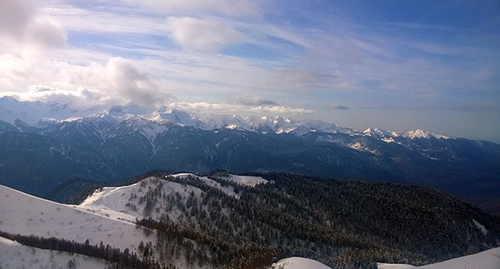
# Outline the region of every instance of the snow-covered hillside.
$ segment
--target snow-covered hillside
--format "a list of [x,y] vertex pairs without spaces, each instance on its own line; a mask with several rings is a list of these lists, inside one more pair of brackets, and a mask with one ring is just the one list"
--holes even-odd
[[[171,197],[175,196],[181,203],[186,204],[191,195],[199,200],[204,191],[194,186],[182,184],[154,177],[150,177],[144,179],[137,183],[131,185],[119,187],[106,187],[98,190],[91,195],[81,204],[77,206],[78,208],[120,220],[125,220],[133,223],[136,219],[149,218],[159,221],[166,212],[171,220],[178,220],[183,213],[174,207],[173,208],[170,199],[157,199],[160,197]],[[221,191],[227,195],[236,198],[240,197],[241,193],[236,193],[233,186],[222,186],[221,183],[206,177],[201,177],[188,173],[179,173],[181,174],[170,175],[165,177],[180,178],[184,178],[191,177],[196,179],[207,186]],[[262,183],[264,184],[268,182],[261,177],[230,175],[225,179],[239,184],[253,187]],[[148,208],[146,200],[155,199],[154,208]],[[148,198],[148,193],[154,195]],[[186,218],[190,216],[184,216],[181,218]]]
[[[320,184],[319,179],[310,180],[292,175],[262,177],[234,175],[219,171],[203,177],[188,173],[150,176],[128,186],[99,188],[80,205],[65,205],[38,198],[0,185],[0,230],[6,238],[13,238],[15,234],[48,238],[53,237],[82,244],[109,245],[124,252],[137,253],[139,257],[149,257],[144,250],[144,245],[153,250],[152,257],[157,261],[166,262],[181,268],[217,268],[231,264],[235,267],[254,264],[271,266],[273,257],[283,248],[286,256],[299,255],[317,260],[294,257],[275,262],[272,269],[319,268],[328,268],[324,263],[331,266],[361,261],[367,266],[380,257],[395,257],[389,248],[382,251],[367,240],[349,235],[346,227],[359,222],[338,218],[338,212],[354,207],[353,212],[345,211],[350,217],[360,210],[371,210],[383,215],[399,204],[400,199],[394,199],[380,206],[371,195],[357,195],[372,188],[363,183],[326,180]],[[432,211],[426,210],[425,221],[437,218],[445,221],[447,229],[452,229],[452,222],[467,229],[452,233],[446,230],[452,238],[458,240],[466,233],[476,238],[491,237],[498,233],[494,221],[478,212],[463,209],[452,199],[448,204],[439,206],[438,201],[446,201],[446,196],[422,189],[437,213],[444,212],[441,216],[427,215]],[[85,264],[87,258],[76,256],[71,261],[64,255],[53,255],[49,252],[17,245],[8,239],[0,242],[0,256],[13,264],[29,265],[32,261],[39,260],[41,264],[56,262],[60,264]],[[458,263],[473,267],[479,260],[482,267],[489,269],[499,261],[490,259],[484,254],[478,258],[443,262],[439,267],[422,267],[433,269],[442,269]],[[383,185],[389,190],[378,189],[377,193],[394,197],[402,195],[406,198],[417,190],[410,191],[400,186]],[[371,256],[370,252],[357,253],[358,244],[366,245],[375,255]],[[408,265],[394,265],[380,264],[381,268],[412,268]],[[413,258],[414,253],[394,250],[398,255]],[[394,225],[388,224],[387,228],[379,224],[378,229],[389,229],[394,233]],[[450,220],[446,210],[452,210],[458,216]],[[20,261],[16,256],[27,252],[25,259]],[[433,247],[444,249],[454,242]],[[497,258],[499,254],[497,249],[489,256]],[[402,211],[418,212],[411,206]],[[404,205],[417,203],[419,196]],[[360,204],[371,205],[359,208],[356,203],[361,198]],[[421,259],[417,256],[415,260],[406,259],[402,262],[413,262]],[[473,215],[474,219],[464,222],[465,217]],[[479,239],[473,239],[477,244],[486,245]],[[358,197],[356,201],[346,201],[349,197]],[[424,220],[412,217],[417,224]],[[338,253],[339,245],[347,250]],[[343,221],[346,225],[333,226]],[[347,233],[340,233],[342,227]],[[344,195],[339,201],[334,199]],[[356,236],[364,233],[357,231]],[[317,186],[308,190],[311,185]]]
[[[0,231],[11,234],[30,235],[48,238],[53,237],[87,244],[87,240],[90,245],[98,245],[102,243],[121,250],[129,249],[131,253],[141,253],[141,245],[145,245],[150,242],[155,251],[158,246],[156,232],[136,225],[137,220],[148,218],[159,221],[167,217],[176,223],[185,224],[185,220],[193,218],[174,205],[181,205],[190,208],[189,201],[199,202],[205,191],[192,185],[176,183],[174,179],[192,179],[208,188],[221,192],[229,197],[237,198],[242,194],[236,192],[234,186],[220,183],[212,179],[185,173],[167,176],[171,181],[155,177],[146,178],[132,185],[117,187],[106,187],[98,190],[79,205],[65,205],[38,198],[0,185]],[[42,265],[49,263],[49,268],[67,267],[67,263],[84,266],[74,268],[103,268],[97,259],[95,265],[91,263],[87,266],[87,258],[76,256],[70,262],[66,254],[53,256],[49,251],[26,247],[5,239],[0,243],[0,258],[5,257],[7,268],[14,268],[31,267],[36,260]],[[229,175],[226,180],[248,186],[253,186],[267,181],[259,177]],[[188,258],[181,254],[174,259],[167,261],[179,268],[200,268],[192,264],[187,265]],[[152,251],[156,260],[160,260],[160,252]],[[209,210],[208,206],[200,205],[200,210]],[[30,255],[21,255],[28,251]],[[19,254],[25,258],[18,259]]]
[[265,184],[269,182],[261,177],[251,176],[231,175],[228,178],[228,180],[239,184],[242,185],[253,187],[254,187],[259,184]]
[[438,263],[432,264],[416,267],[411,265],[397,264],[391,264],[379,263],[378,266],[379,269],[410,269],[414,268],[425,269],[467,269],[500,269],[500,248],[494,248],[475,254],[466,256],[453,259]]
[[32,235],[48,238],[52,237],[74,241],[80,243],[85,243],[87,239],[91,245],[99,245],[102,240],[104,245],[109,245],[122,250],[129,249],[131,253],[136,252],[140,242],[154,242],[156,240],[154,236],[148,237],[132,223],[127,221],[123,221],[103,215],[96,214],[73,206],[56,203],[29,195],[9,188],[4,186],[0,186],[0,230],[11,234]]
[[96,258],[75,254],[57,251],[53,251],[29,247],[20,244],[14,241],[0,237],[0,268],[12,269],[33,268],[67,268],[74,269],[78,268],[85,269],[101,269],[106,267],[108,263],[102,260]]

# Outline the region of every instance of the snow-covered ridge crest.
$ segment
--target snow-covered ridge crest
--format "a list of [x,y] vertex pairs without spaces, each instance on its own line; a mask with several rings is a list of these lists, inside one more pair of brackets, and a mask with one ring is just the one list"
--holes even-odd
[[331,268],[327,266],[320,262],[311,259],[299,257],[289,257],[291,258],[286,258],[279,261],[275,263],[271,266],[271,269],[306,269],[304,268],[313,269],[329,269]]
[[283,116],[248,116],[208,114],[197,115],[163,106],[155,111],[148,110],[133,104],[122,106],[115,106],[106,111],[97,107],[84,110],[73,109],[71,104],[48,104],[40,102],[31,102],[19,101],[11,97],[2,97],[0,101],[0,119],[14,125],[16,120],[21,120],[29,125],[42,128],[55,123],[72,122],[95,121],[105,122],[109,125],[115,125],[125,121],[136,124],[136,128],[145,128],[141,131],[148,140],[154,141],[156,135],[165,130],[162,126],[171,124],[205,130],[217,130],[226,129],[241,130],[261,133],[292,134],[301,137],[311,133],[334,134],[344,134],[352,136],[369,136],[377,138],[389,143],[399,138],[412,139],[427,139],[431,138],[442,139],[449,139],[450,137],[443,135],[431,133],[420,129],[404,132],[396,132],[370,128],[362,132],[347,128],[341,127],[335,124],[316,120],[304,120],[300,121]]
[[445,261],[438,263],[415,267],[416,266],[401,264],[394,264],[378,263],[378,269],[411,269],[415,268],[426,269],[440,269],[463,268],[494,269],[498,269],[500,265],[500,248],[494,248],[475,254],[461,257]]
[[[105,187],[97,190],[79,205],[78,204],[77,208],[97,213],[98,214],[116,219],[125,220],[133,223],[135,220],[149,217],[159,221],[162,216],[157,212],[164,212],[164,209],[171,207],[160,199],[153,209],[149,210],[144,202],[147,193],[154,189],[157,196],[160,197],[178,195],[185,203],[192,194],[199,199],[204,191],[197,187],[187,184],[188,185],[168,180],[171,178],[177,178],[181,179],[192,178],[198,180],[206,186],[222,191],[224,194],[237,199],[241,196],[241,192],[237,191],[233,186],[223,184],[207,177],[203,177],[188,173],[180,173],[165,176],[164,178],[154,177],[149,177],[130,185],[118,187]],[[217,177],[244,186],[254,187],[260,184],[265,184],[269,182],[261,177],[233,175],[230,174],[226,177]],[[181,213],[173,209],[169,214],[169,218],[173,220],[178,219]],[[148,212],[146,217],[143,213]]]
[[[139,115],[128,113],[120,113],[110,111],[103,113],[117,122],[134,119],[141,119],[141,126],[145,126],[149,123],[159,125],[173,124],[184,127],[192,127],[197,129],[208,130],[233,129],[263,133],[273,133],[280,134],[289,133],[300,137],[310,133],[339,134],[344,134],[352,136],[370,136],[382,139],[387,142],[394,138],[400,137],[409,139],[424,138],[449,139],[450,137],[425,131],[420,129],[406,132],[397,132],[378,129],[368,129],[362,132],[339,126],[335,124],[316,120],[311,120],[299,121],[283,116],[266,117],[268,116],[256,117],[243,117],[236,115],[219,115],[215,114],[203,115],[193,115],[181,110],[170,109],[166,107],[162,107],[151,114]],[[92,115],[89,119],[96,116]],[[101,112],[100,117],[103,117]]]
[[156,111],[144,117],[160,124],[171,123],[176,124],[182,126],[189,126],[197,128],[207,130],[211,128],[208,125],[200,120],[194,116],[184,111],[174,109],[170,109],[165,106],[162,106]]
[[432,138],[441,139],[450,139],[451,137],[439,134],[428,132],[421,129],[414,130],[405,132],[399,132],[383,130],[377,128],[371,129],[373,128],[369,128],[363,131],[363,135],[368,136],[379,138],[387,142],[394,142],[394,138],[401,137],[411,139],[428,139]]
[[443,135],[431,133],[420,129],[417,129],[417,130],[406,132],[402,134],[402,136],[413,139],[418,138],[423,138],[428,139],[432,137],[439,139],[449,139],[450,137]]

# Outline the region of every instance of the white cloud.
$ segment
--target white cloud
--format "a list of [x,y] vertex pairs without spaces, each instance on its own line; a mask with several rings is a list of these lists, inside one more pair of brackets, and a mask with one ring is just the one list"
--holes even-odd
[[36,14],[36,10],[35,7],[31,1],[22,1],[0,0],[0,35],[8,35],[11,37],[19,40],[23,38],[23,34],[25,29],[32,19]]
[[29,0],[23,1],[0,0],[0,45],[3,45],[3,49],[12,52],[21,52],[27,49],[43,49],[62,48],[66,43],[66,33],[62,26],[52,18],[44,14]]
[[189,17],[184,17],[180,18],[176,17],[169,17],[167,20],[167,30],[171,38],[180,46],[184,49],[202,51],[217,51],[229,44],[240,41],[243,37],[241,33],[231,27],[206,20],[202,20]]
[[265,114],[286,116],[287,115],[302,115],[315,113],[314,111],[302,108],[294,108],[285,106],[273,105],[266,106],[264,105],[253,106],[243,105],[238,105],[221,103],[217,103],[199,102],[195,103],[183,102],[175,102],[170,104],[169,103],[169,107],[193,112],[198,113],[218,113],[225,114],[229,113],[248,114],[253,114],[260,115]]
[[87,108],[92,106],[101,105],[100,101],[107,98],[103,93],[96,90],[87,89],[82,87],[72,90],[68,90],[50,87],[48,86],[33,84],[35,85],[30,85],[28,91],[24,93],[13,95],[22,100],[31,101],[39,101],[49,103],[53,103],[72,104],[73,107],[78,109],[81,108]]
[[119,95],[129,99],[136,103],[143,105],[155,106],[163,104],[168,99],[173,97],[162,93],[161,93],[155,77],[148,73],[142,71],[135,67],[128,61],[122,58],[113,58],[109,60],[106,68],[109,76],[108,79],[111,84],[113,90],[117,92]]
[[223,15],[237,16],[238,15],[253,15],[257,13],[258,9],[254,1],[250,0],[171,0],[167,1],[147,0],[124,0],[127,2],[134,5],[146,6],[156,11],[163,12],[197,12],[199,11],[212,12]]
[[27,27],[26,41],[32,44],[40,45],[44,47],[51,48],[59,48],[63,47],[66,43],[67,39],[65,32],[61,24],[56,21],[49,18],[38,17],[33,20]]
[[55,5],[55,6],[43,8],[43,11],[51,16],[58,18],[58,20],[64,23],[64,27],[69,31],[75,31],[89,34],[94,33],[119,34],[161,34],[165,32],[164,28],[164,17],[155,16],[148,14],[134,14],[132,9],[127,11],[127,16],[116,12],[103,10],[93,10],[81,8],[73,6],[61,6]]
[[[22,58],[11,55],[0,55],[0,60],[5,60],[0,65],[0,72],[5,75],[0,81],[0,88],[3,92],[20,97],[22,100],[66,103],[70,102],[84,106],[107,106],[132,102],[144,106],[155,107],[176,99],[170,95],[161,91],[157,78],[140,67],[140,62],[136,63],[119,57],[111,58],[104,64],[92,62],[85,65],[73,64],[63,61],[46,60],[42,58],[31,61],[27,61]],[[22,85],[29,90],[22,93]],[[8,90],[13,88],[13,92]]]
[[271,113],[277,115],[288,115],[299,114],[297,115],[311,114],[315,113],[314,111],[302,108],[294,108],[283,106],[256,106],[258,107],[254,107],[250,110],[259,113]]

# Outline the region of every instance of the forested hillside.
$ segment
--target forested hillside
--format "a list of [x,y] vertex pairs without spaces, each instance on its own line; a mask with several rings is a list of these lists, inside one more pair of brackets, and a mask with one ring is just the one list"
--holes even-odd
[[[461,256],[497,246],[500,241],[500,219],[442,193],[428,188],[382,183],[373,183],[327,179],[284,173],[259,174],[268,182],[252,186],[236,183],[226,172],[220,171],[205,177],[190,175],[149,177],[137,183],[132,191],[124,187],[99,191],[89,198],[93,200],[81,205],[107,215],[112,209],[134,216],[147,235],[156,230],[157,244],[149,246],[163,261],[185,259],[185,263],[195,267],[211,266],[241,268],[269,264],[275,259],[292,256],[299,256],[315,259],[334,268],[375,267],[376,262],[402,263],[420,265]],[[108,194],[126,200],[119,203],[105,203],[106,199],[117,201]]]

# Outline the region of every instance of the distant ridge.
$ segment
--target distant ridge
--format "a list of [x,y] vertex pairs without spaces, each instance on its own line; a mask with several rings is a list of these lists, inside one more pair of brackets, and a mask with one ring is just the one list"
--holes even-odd
[[132,104],[100,112],[68,110],[67,105],[20,102],[12,98],[0,98],[0,156],[0,183],[31,193],[54,199],[53,190],[64,183],[77,178],[105,182],[128,178],[153,170],[164,170],[203,173],[221,168],[239,172],[250,171],[284,171],[316,176],[422,185],[442,190],[500,216],[500,145],[491,142],[449,137],[420,130],[405,132],[396,132],[377,129],[368,129],[363,132],[320,121],[299,121],[286,117],[242,117],[234,115],[192,115],[183,111],[163,107],[155,111],[147,111]]

